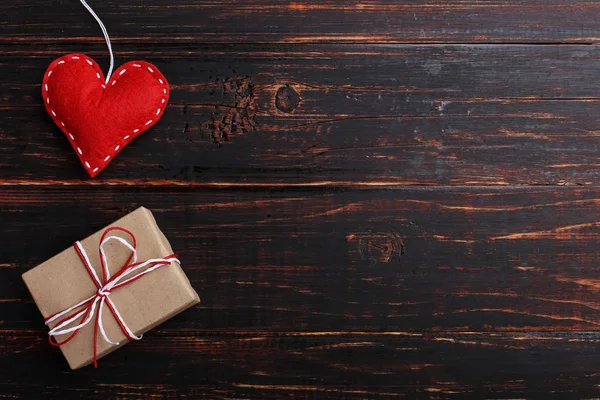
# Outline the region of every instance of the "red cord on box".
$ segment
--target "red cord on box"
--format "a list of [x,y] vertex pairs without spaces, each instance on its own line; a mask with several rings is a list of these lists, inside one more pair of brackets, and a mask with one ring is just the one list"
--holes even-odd
[[[74,247],[87,271],[98,289],[94,295],[58,313],[48,316],[45,320],[46,326],[60,318],[56,326],[49,331],[49,342],[54,346],[61,346],[71,341],[79,332],[85,326],[90,322],[96,310],[93,340],[93,359],[94,365],[97,369],[97,340],[99,331],[107,342],[112,345],[120,345],[108,337],[103,327],[102,316],[103,306],[106,304],[117,322],[123,333],[130,340],[140,340],[142,335],[136,336],[127,325],[109,296],[113,290],[129,285],[148,273],[174,262],[180,263],[175,253],[159,259],[152,259],[137,263],[137,243],[135,237],[129,230],[119,227],[112,227],[105,230],[100,240],[99,251],[101,263],[102,281],[92,266],[86,252],[80,242],[75,242]],[[104,245],[111,240],[116,240],[131,250],[129,257],[120,270],[111,277],[104,249]],[[112,231],[120,231],[129,235],[132,240],[132,244],[119,236],[106,236]],[[56,341],[55,336],[63,335],[70,333],[67,338],[61,341]],[[74,323],[78,324],[74,326],[70,326]]]

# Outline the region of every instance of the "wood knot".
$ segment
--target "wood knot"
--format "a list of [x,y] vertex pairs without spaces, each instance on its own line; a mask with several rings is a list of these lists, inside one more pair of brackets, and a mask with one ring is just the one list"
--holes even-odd
[[287,84],[280,87],[277,92],[275,98],[275,104],[277,109],[281,111],[286,113],[290,113],[297,108],[301,100],[299,94],[294,90],[295,89]]
[[255,120],[257,105],[256,99],[254,93],[254,85],[248,76],[238,76],[236,77],[219,80],[216,83],[221,86],[221,90],[222,98],[219,105],[214,107],[212,119],[202,124],[202,129],[210,134],[214,142],[219,144],[229,141],[231,137],[253,131],[255,128]]
[[385,232],[377,232],[370,231],[366,232],[359,232],[351,234],[346,237],[348,243],[355,243],[359,258],[367,261],[371,264],[386,263],[390,263],[394,261],[400,261],[404,255],[405,251],[405,246],[401,237],[395,231]]

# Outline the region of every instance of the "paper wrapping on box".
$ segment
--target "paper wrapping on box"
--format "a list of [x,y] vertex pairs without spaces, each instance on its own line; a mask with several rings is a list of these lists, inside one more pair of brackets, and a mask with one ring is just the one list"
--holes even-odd
[[[134,282],[110,293],[110,297],[128,326],[135,335],[140,335],[200,301],[197,295],[179,264],[174,262],[146,274]],[[24,274],[23,279],[43,317],[47,318],[72,306],[95,294],[98,289],[73,246],[62,252]],[[117,226],[130,230],[137,239],[137,253],[139,261],[165,257],[173,253],[170,244],[158,227],[149,209],[141,207],[110,225],[81,241],[95,271],[101,277],[100,266],[99,245],[102,234],[106,228]],[[81,329],[73,339],[60,347],[71,368],[76,369],[91,363],[93,358],[94,323],[89,323]],[[97,355],[98,359],[120,347],[128,341],[111,312],[105,310],[102,315],[103,326],[109,338],[120,343],[119,347],[111,345],[101,338],[97,339]],[[111,275],[121,269],[131,253],[128,249],[113,240],[104,246]],[[48,325],[52,329],[60,321],[54,321]]]

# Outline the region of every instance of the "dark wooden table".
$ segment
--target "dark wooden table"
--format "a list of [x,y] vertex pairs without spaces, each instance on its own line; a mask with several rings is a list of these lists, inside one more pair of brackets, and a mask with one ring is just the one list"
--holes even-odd
[[[49,399],[401,398],[596,398],[600,393],[600,53],[600,1],[490,1],[285,1],[111,0],[91,2],[113,38],[118,64],[141,58],[158,65],[172,85],[172,100],[160,124],[128,146],[97,179],[89,180],[66,139],[45,112],[40,93],[41,78],[50,61],[69,52],[84,52],[108,67],[107,51],[96,24],[77,1],[13,0],[0,4],[0,398]],[[47,331],[20,277],[22,273],[141,204],[153,210],[204,302],[100,361],[100,367],[71,372],[59,352],[47,344]]]

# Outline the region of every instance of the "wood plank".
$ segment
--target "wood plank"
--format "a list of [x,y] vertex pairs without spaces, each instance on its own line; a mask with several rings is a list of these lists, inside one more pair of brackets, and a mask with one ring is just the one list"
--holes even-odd
[[[260,111],[276,114],[289,114],[275,108],[275,92],[287,83],[300,94],[301,100],[293,115],[319,115],[320,105],[326,103],[340,113],[344,110],[354,114],[364,107],[375,109],[371,102],[378,102],[379,113],[404,110],[404,102],[423,102],[420,107],[405,110],[408,115],[422,115],[437,110],[441,100],[476,99],[507,99],[516,98],[543,99],[598,98],[598,84],[592,78],[600,72],[597,62],[600,52],[597,47],[578,45],[548,45],[542,46],[520,45],[359,45],[343,44],[287,46],[283,45],[176,45],[157,47],[147,44],[127,45],[115,48],[117,65],[139,59],[145,59],[157,65],[173,85],[172,102],[176,104],[215,104],[224,90],[233,98],[236,80],[245,80],[257,87],[257,101]],[[40,48],[22,45],[0,48],[0,71],[6,78],[0,84],[0,92],[6,105],[39,105],[40,79],[51,61],[62,55],[74,52],[84,52],[98,61],[104,70],[108,70],[108,54],[104,45],[94,44],[82,49],[81,45],[63,44]],[[395,103],[385,102],[390,96],[398,96]],[[268,98],[262,98],[264,90],[270,90]],[[320,94],[320,99],[313,99],[315,92]],[[224,83],[231,87],[223,89]]]
[[[0,293],[4,300],[29,298],[19,275],[140,204],[154,210],[159,224],[182,259],[190,278],[204,298],[203,305],[190,313],[189,327],[211,329],[266,329],[338,331],[388,330],[560,330],[573,329],[596,330],[600,328],[597,270],[598,208],[600,189],[551,188],[527,189],[418,189],[342,191],[319,190],[281,191],[212,190],[163,188],[92,187],[4,188],[0,213],[3,226],[1,258],[3,263]],[[28,328],[37,326],[34,306],[19,301],[0,301],[1,313],[15,316]]]
[[[597,253],[599,188],[411,188],[380,190],[206,190],[194,188],[75,187],[4,187],[0,197],[1,245],[0,250],[0,368],[3,378],[0,391],[5,395],[34,397],[49,390],[63,398],[148,397],[159,391],[164,397],[255,398],[292,396],[328,398],[443,397],[504,398],[539,397],[556,390],[555,396],[592,397],[600,383],[596,372],[600,325]],[[45,330],[19,274],[140,204],[150,208],[182,260],[185,269],[204,302],[167,322],[140,342],[131,344],[102,360],[100,373],[90,368],[71,374],[58,352],[45,343]]]
[[[410,334],[395,332],[365,334],[340,332],[271,333],[267,332],[218,332],[181,330],[171,323],[172,329],[162,329],[148,333],[142,341],[130,344],[100,361],[99,370],[87,368],[74,372],[68,371],[58,351],[49,349],[41,331],[0,331],[3,377],[0,389],[5,397],[40,397],[49,390],[55,397],[89,399],[124,398],[151,398],[159,393],[161,399],[197,398],[220,399],[241,398],[254,399],[287,397],[336,399],[343,398],[379,399],[384,398],[538,398],[576,398],[594,397],[600,382],[597,372],[599,341],[598,332],[532,332],[524,333],[433,332],[426,334]],[[34,368],[36,381],[29,379]]]
[[[142,57],[157,64],[172,81],[172,101],[162,121],[152,131],[133,142],[95,181],[89,181],[63,134],[52,123],[41,105],[39,80],[49,62],[59,54],[76,50],[71,46],[32,52],[30,48],[14,46],[2,50],[0,96],[6,100],[0,108],[3,125],[0,129],[0,182],[11,184],[50,183],[90,183],[175,185],[234,184],[367,186],[372,185],[589,185],[598,183],[599,165],[597,79],[599,50],[588,46],[405,46],[317,45],[309,46],[206,46],[189,50],[181,46],[156,51],[133,46],[118,54],[119,63]],[[106,57],[101,45],[90,55]]]
[[[597,43],[599,39],[597,19],[599,4],[592,0],[538,0],[525,2],[514,0],[493,1],[459,0],[440,1],[428,0],[401,2],[390,0],[353,1],[349,0],[334,1],[220,0],[205,2],[194,0],[183,0],[175,2],[160,0],[147,0],[143,5],[134,0],[110,0],[92,5],[103,20],[116,43],[145,41],[151,43],[307,43],[337,42],[352,43],[470,43],[474,42],[531,43]],[[62,42],[102,42],[98,26],[80,5],[60,1],[18,0],[0,4],[0,19],[4,27],[0,43],[7,44],[26,42],[36,44]]]

